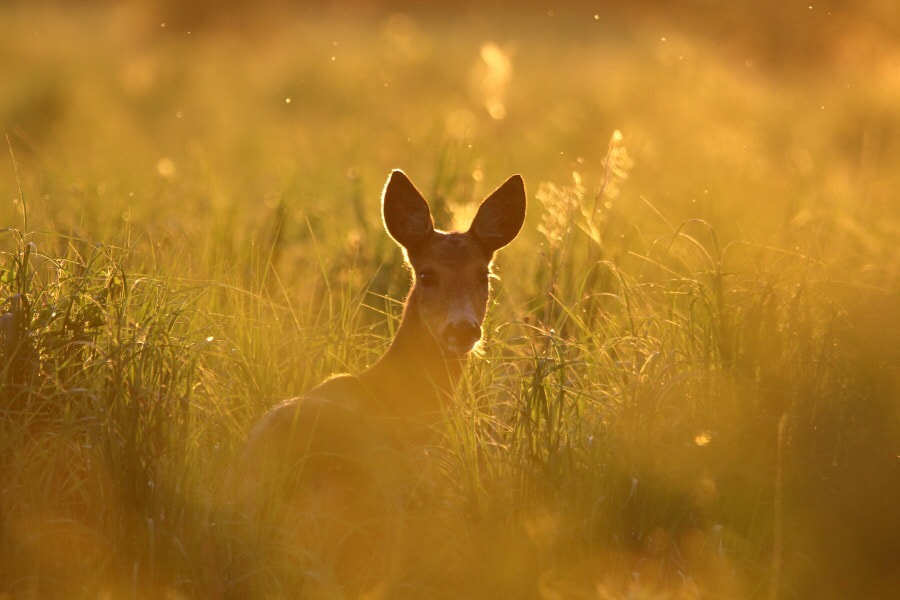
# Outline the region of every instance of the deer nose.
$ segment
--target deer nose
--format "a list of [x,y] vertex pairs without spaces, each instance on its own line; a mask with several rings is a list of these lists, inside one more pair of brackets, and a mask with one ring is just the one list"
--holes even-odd
[[481,337],[481,327],[475,322],[468,320],[458,320],[450,323],[444,327],[441,336],[445,345],[450,349],[460,353],[468,352]]

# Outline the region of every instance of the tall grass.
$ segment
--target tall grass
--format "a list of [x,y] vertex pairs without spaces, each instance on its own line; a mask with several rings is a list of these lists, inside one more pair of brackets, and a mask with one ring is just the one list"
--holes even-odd
[[[820,561],[866,559],[865,567],[880,574],[878,547],[889,548],[891,541],[879,533],[893,509],[872,486],[893,487],[894,459],[889,450],[897,438],[890,322],[860,338],[847,302],[876,306],[891,296],[875,289],[830,291],[832,274],[803,254],[777,252],[779,270],[748,271],[741,253],[770,254],[769,248],[717,247],[715,233],[703,223],[684,223],[649,245],[636,275],[597,255],[595,232],[572,227],[565,252],[548,244],[548,262],[595,265],[550,283],[540,275],[535,299],[517,308],[495,306],[482,357],[474,360],[459,405],[449,408],[447,446],[436,451],[432,494],[442,498],[425,547],[463,578],[466,597],[568,597],[575,593],[725,596],[804,595],[816,586],[803,575]],[[4,298],[3,377],[3,582],[17,595],[159,594],[165,589],[203,598],[241,588],[241,565],[256,561],[252,543],[230,524],[223,493],[224,474],[249,425],[290,389],[299,392],[329,372],[357,369],[384,348],[385,326],[368,324],[359,311],[378,276],[358,288],[323,273],[324,289],[318,308],[296,306],[284,289],[169,280],[160,272],[144,276],[129,269],[131,250],[8,230],[2,277],[11,293]],[[437,565],[425,559],[409,567],[410,597],[459,593],[459,581],[446,581]],[[863,532],[837,527],[837,544],[873,544],[852,553],[816,538],[853,506]],[[39,251],[47,238],[67,251],[53,258]],[[389,323],[399,312],[387,304]]]

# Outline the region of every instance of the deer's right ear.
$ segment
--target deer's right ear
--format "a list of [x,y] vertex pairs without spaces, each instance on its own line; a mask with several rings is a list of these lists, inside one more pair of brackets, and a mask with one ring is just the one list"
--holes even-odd
[[390,175],[385,186],[382,198],[382,213],[385,227],[390,236],[397,242],[408,250],[413,250],[429,237],[434,231],[434,226],[430,210],[427,202],[404,173],[400,170],[394,170]]
[[511,242],[518,234],[524,222],[526,207],[526,195],[522,175],[513,175],[482,202],[469,230],[471,231],[489,255]]

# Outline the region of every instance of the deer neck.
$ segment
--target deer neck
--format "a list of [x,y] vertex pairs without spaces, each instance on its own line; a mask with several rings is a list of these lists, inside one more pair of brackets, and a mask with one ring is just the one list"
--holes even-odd
[[378,405],[377,410],[388,417],[416,421],[429,426],[440,422],[443,407],[451,401],[454,388],[460,378],[466,357],[448,356],[442,349],[421,319],[414,304],[408,303],[395,337],[387,352],[371,367],[360,375],[360,379],[373,395]]

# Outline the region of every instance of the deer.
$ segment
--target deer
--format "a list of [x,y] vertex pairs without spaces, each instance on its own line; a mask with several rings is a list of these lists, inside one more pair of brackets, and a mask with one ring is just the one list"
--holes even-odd
[[435,228],[430,206],[403,171],[392,170],[382,191],[381,209],[384,229],[400,247],[414,276],[396,333],[384,355],[361,373],[334,375],[299,397],[282,402],[266,413],[252,429],[240,457],[237,472],[238,501],[257,523],[274,523],[270,537],[280,537],[282,551],[301,552],[308,559],[329,560],[340,584],[361,589],[383,584],[389,570],[391,538],[397,528],[396,515],[403,513],[404,495],[415,478],[415,450],[427,444],[440,424],[470,354],[480,341],[488,304],[495,253],[517,237],[526,214],[526,194],[522,175],[513,175],[482,201],[468,231],[443,231]]

